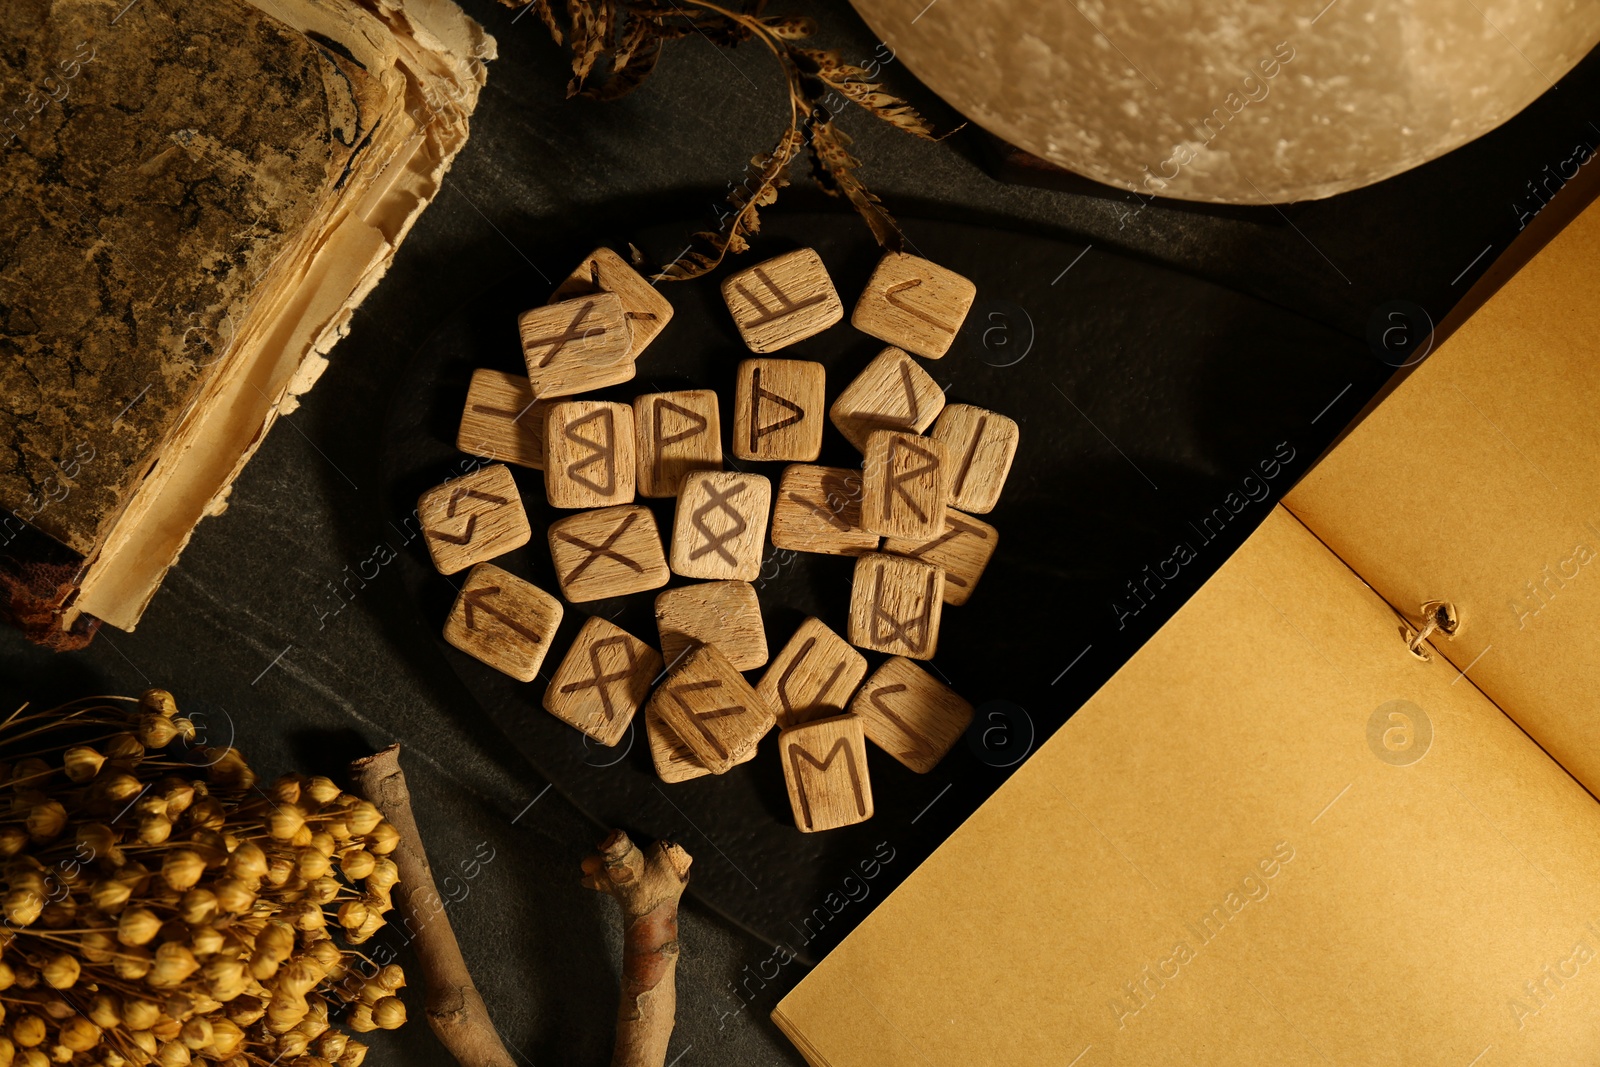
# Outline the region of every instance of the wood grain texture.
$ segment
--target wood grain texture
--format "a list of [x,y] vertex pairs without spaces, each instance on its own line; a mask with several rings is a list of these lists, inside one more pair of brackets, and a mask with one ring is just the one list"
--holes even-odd
[[578,513],[561,519],[548,526],[547,539],[562,595],[572,602],[588,602],[662,587],[671,578],[654,515],[644,506],[631,504]]
[[535,396],[541,399],[573,395],[631,380],[635,374],[631,333],[622,299],[614,293],[600,292],[532,309],[519,316],[518,327],[528,374]]
[[936,537],[942,531],[950,474],[948,451],[942,443],[914,434],[890,431],[875,431],[868,438],[863,469],[862,526],[869,532],[888,537],[924,540]]
[[944,527],[938,536],[925,540],[886,538],[882,547],[883,552],[905,556],[938,566],[945,571],[944,603],[954,606],[965,604],[973,594],[984,571],[998,546],[999,534],[994,527],[983,521],[951,508],[944,508]]
[[526,682],[536,678],[564,612],[560,600],[527,581],[492,564],[480,563],[468,574],[442,632],[450,644],[513,678]]
[[615,293],[622,302],[630,338],[629,359],[637,360],[646,348],[661,332],[672,318],[674,308],[662,293],[614,251],[606,247],[600,247],[586,257],[556,289],[550,300],[551,304],[600,292]]
[[473,372],[456,440],[457,447],[468,454],[539,470],[544,466],[544,422],[551,401],[537,401],[526,376],[481,368]]
[[849,628],[849,642],[860,647],[921,660],[934,658],[942,615],[944,572],[932,564],[877,552],[859,558],[853,576]]
[[781,359],[752,359],[741,362],[737,371],[734,398],[735,411],[732,450],[738,459],[761,461],[814,461],[821,451],[825,421],[825,368],[818,362]]
[[[713,773],[658,716],[647,707],[644,714],[646,736],[657,776],[664,782],[675,783],[708,776]],[[733,765],[745,763],[755,758],[759,748],[757,744],[749,748]]]
[[797,828],[806,833],[822,831],[863,822],[875,813],[866,757],[863,724],[858,717],[848,714],[814,721],[783,730],[779,735],[779,754]]
[[843,307],[823,262],[814,250],[803,248],[766,261],[729,276],[722,284],[722,294],[736,325],[749,350],[759,353],[771,352],[820,333],[843,318]]
[[673,572],[689,578],[753,580],[760,575],[771,502],[771,483],[764,476],[737,472],[695,472],[685,477],[678,495],[671,549],[671,565]]
[[878,263],[854,309],[851,322],[856,329],[924,358],[937,359],[945,355],[971,308],[977,290],[971,281],[954,272],[915,255],[889,252]]
[[774,548],[834,555],[858,555],[878,549],[880,537],[861,528],[861,511],[863,494],[862,471],[853,469],[806,465],[790,465],[782,474],[771,521],[770,537]]
[[815,617],[808,617],[768,666],[755,689],[773,711],[780,729],[842,713],[867,671],[866,659],[841,637]]
[[633,502],[636,486],[635,437],[632,408],[629,404],[595,401],[563,401],[553,404],[545,416],[545,485],[547,501],[554,507],[566,509],[597,508]]
[[723,463],[718,397],[713,390],[704,389],[645,394],[635,397],[633,404],[637,465],[637,488],[640,496],[655,498],[676,496],[686,474],[698,470],[721,470]]
[[653,694],[648,706],[711,773],[720,774],[745,759],[774,724],[773,714],[736,669],[715,647],[700,644],[683,657]]
[[768,648],[757,593],[749,583],[740,581],[711,581],[669,589],[657,595],[655,609],[662,654],[669,668],[679,662],[689,649],[702,643],[716,646],[737,670],[754,670],[768,663]]
[[936,420],[930,436],[946,445],[951,465],[949,502],[955,507],[970,514],[987,514],[996,506],[1011,468],[1020,439],[1020,429],[1012,418],[972,405],[953,404],[945,407]]
[[504,464],[491,464],[423,492],[417,504],[418,517],[433,564],[441,573],[451,574],[496,557],[528,543],[532,532],[511,472]]
[[974,707],[959,694],[908,659],[896,655],[879,667],[861,688],[849,705],[850,712],[861,720],[867,738],[914,772],[927,774],[944,758],[972,723]]
[[945,404],[945,392],[920,365],[902,350],[892,347],[881,351],[840,394],[830,408],[830,418],[835,426],[858,451],[865,452],[868,435],[877,430],[901,430],[919,434],[933,424]]
[[615,746],[626,734],[638,710],[642,707],[663,664],[659,653],[654,648],[598,615],[586,621],[557,668],[541,700],[547,711],[606,747]]

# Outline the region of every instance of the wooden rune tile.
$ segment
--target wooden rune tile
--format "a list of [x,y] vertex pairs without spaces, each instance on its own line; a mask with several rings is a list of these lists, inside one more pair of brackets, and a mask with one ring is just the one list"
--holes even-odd
[[423,493],[418,502],[418,517],[432,561],[441,573],[452,574],[527,544],[532,532],[511,472],[504,464],[493,464],[443,483]]
[[787,728],[814,719],[840,714],[846,709],[851,695],[866,674],[867,664],[863,656],[818,619],[812,617],[805,620],[790,640],[768,666],[756,688],[758,693],[774,712],[780,728]]
[[[644,715],[646,734],[656,771],[661,780],[668,783],[675,783],[711,775],[712,773],[676,734],[660,720],[660,716],[647,708]],[[755,759],[760,744],[749,747],[743,757],[734,761],[735,765]]]
[[695,470],[720,470],[722,466],[721,432],[717,394],[711,390],[687,390],[640,395],[633,400],[637,463],[637,486],[640,495],[653,498],[676,496],[685,475]]
[[542,705],[552,714],[605,746],[614,746],[621,740],[663,666],[659,652],[602,617],[591,617],[582,627],[545,692]]
[[655,609],[662,654],[669,668],[677,663],[689,649],[699,644],[714,645],[737,670],[754,670],[768,663],[768,650],[758,596],[753,586],[743,581],[715,581],[694,584],[666,590],[656,596]]
[[916,773],[927,773],[937,765],[966,731],[974,716],[974,707],[956,692],[907,659],[897,656],[886,661],[868,680],[850,704],[850,712],[861,720],[868,739]]
[[766,261],[726,278],[721,291],[739,332],[751,351],[759,353],[771,352],[818,334],[843,319],[843,306],[820,256],[811,249],[803,248]]
[[920,433],[933,423],[945,404],[945,393],[917,362],[900,349],[891,347],[882,350],[837,398],[830,409],[830,417],[836,428],[860,451],[865,452],[868,435],[877,430],[897,430]]
[[458,449],[472,455],[542,470],[544,462],[544,419],[549,401],[535,401],[527,376],[480,368],[473,373],[456,441]]
[[1017,423],[1008,417],[972,405],[954,404],[944,408],[936,422],[930,436],[946,445],[952,467],[949,502],[955,507],[972,514],[988,514],[997,504],[1017,450],[1020,435]]
[[781,359],[749,359],[739,365],[735,389],[733,452],[738,459],[764,461],[787,460],[812,461],[820,455],[825,417],[825,369],[821,363]]
[[715,647],[701,644],[690,651],[669,673],[650,699],[648,706],[711,773],[720,774],[743,760],[775,723],[772,713],[740,674]]
[[468,574],[442,632],[448,643],[511,677],[531,682],[537,675],[564,612],[561,601],[528,582],[492,564],[480,563]]
[[971,596],[998,544],[998,531],[991,525],[951,508],[945,508],[943,531],[935,538],[924,540],[887,538],[882,547],[883,551],[933,564],[945,571],[944,603],[954,606],[965,604]]
[[700,472],[686,476],[679,491],[671,549],[671,570],[689,578],[754,580],[760,573],[771,501],[771,483],[763,476],[737,472]]
[[880,536],[861,529],[861,514],[863,491],[861,470],[796,464],[789,466],[783,471],[771,521],[771,543],[778,549],[837,555],[856,555],[877,550]]
[[942,614],[944,575],[939,566],[903,557],[877,553],[862,556],[856,563],[852,585],[849,630],[849,641],[856,646],[921,660],[934,658]]
[[576,394],[627,381],[635,376],[630,328],[622,299],[613,293],[602,292],[532,309],[519,316],[519,332],[533,394],[540,399]]
[[913,255],[893,252],[886,254],[875,269],[855,307],[851,321],[854,328],[924,358],[937,359],[945,355],[972,306],[976,290],[972,282],[959,274]]
[[803,832],[817,832],[862,822],[873,816],[874,808],[866,758],[863,725],[858,717],[848,714],[814,721],[780,731],[779,750],[796,826]]
[[546,415],[546,454],[545,483],[547,499],[552,506],[565,509],[594,508],[631,502],[635,495],[636,468],[634,446],[633,408],[628,404],[591,401],[563,401],[552,405]]
[[666,586],[670,576],[656,522],[648,508],[634,504],[578,513],[553,522],[548,529],[549,546],[562,595],[571,602],[587,602]]
[[946,447],[933,439],[903,432],[876,431],[869,437],[863,468],[863,501],[861,521],[867,531],[889,537],[919,540],[932,539],[942,532],[949,480],[949,465]]
[[610,248],[600,247],[593,252],[557,287],[550,300],[551,304],[601,292],[613,293],[620,297],[629,327],[630,344],[629,357],[636,360],[651,341],[656,338],[672,318],[674,308],[655,286]]

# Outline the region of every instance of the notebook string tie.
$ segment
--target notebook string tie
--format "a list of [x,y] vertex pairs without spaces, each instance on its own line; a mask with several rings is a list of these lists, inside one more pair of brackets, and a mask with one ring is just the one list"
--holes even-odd
[[1430,637],[1437,633],[1448,637],[1457,633],[1460,626],[1460,619],[1456,608],[1451,602],[1443,600],[1432,600],[1422,603],[1417,620],[1402,615],[1403,622],[1402,633],[1409,651],[1420,659],[1426,661],[1431,658],[1425,646]]

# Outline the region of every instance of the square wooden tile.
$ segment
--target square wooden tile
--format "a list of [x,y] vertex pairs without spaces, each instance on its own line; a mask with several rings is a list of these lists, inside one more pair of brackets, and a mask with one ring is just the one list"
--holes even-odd
[[544,462],[544,416],[550,402],[534,400],[531,386],[525,375],[480,368],[473,373],[456,441],[460,451],[494,460],[542,470]]
[[867,738],[914,772],[926,773],[934,768],[965,733],[975,714],[971,704],[943,683],[904,657],[892,657],[874,672],[849,705],[851,713],[861,719]]
[[861,529],[861,511],[863,494],[862,471],[854,469],[792,464],[782,474],[771,521],[770,542],[779,549],[838,555],[858,555],[878,549],[879,536]]
[[545,483],[547,499],[552,506],[565,509],[596,508],[633,502],[636,485],[635,437],[632,408],[629,404],[579,400],[552,404],[546,415],[546,454]]
[[751,351],[759,353],[771,352],[820,333],[843,318],[843,307],[823,262],[814,250],[803,248],[766,261],[726,278],[721,291],[739,332]]
[[733,453],[738,459],[764,461],[788,460],[813,461],[820,455],[825,419],[825,369],[821,363],[783,359],[749,359],[739,365],[736,378]]
[[551,298],[550,304],[600,292],[613,292],[621,299],[630,335],[630,358],[637,359],[643,351],[660,333],[672,318],[674,308],[660,291],[611,248],[600,247],[590,254],[557,288]]
[[721,430],[717,394],[711,390],[687,390],[640,395],[633,400],[637,463],[637,487],[640,495],[653,498],[677,496],[684,475],[697,470],[720,470],[722,466]]
[[936,651],[942,612],[944,576],[941,569],[925,562],[879,553],[862,556],[856,563],[852,586],[849,631],[850,642],[856,646],[921,660],[932,659]]
[[[646,708],[644,716],[647,738],[656,772],[661,780],[668,783],[675,783],[708,776],[712,773],[676,734],[662,722],[659,715]],[[742,757],[734,761],[734,766],[754,759],[759,749],[758,744],[749,747]]]
[[946,447],[933,439],[903,432],[876,431],[869,437],[863,467],[863,490],[862,525],[867,531],[889,537],[921,540],[934,538],[942,531],[949,481],[949,465]]
[[719,775],[745,759],[774,724],[773,714],[740,674],[714,646],[700,645],[691,650],[668,674],[647,705],[709,771]]
[[779,750],[796,826],[803,832],[816,832],[859,823],[873,816],[874,806],[866,758],[862,720],[849,714],[817,720],[783,730],[779,735]]
[[655,608],[662,655],[669,668],[677,663],[689,648],[702,643],[716,646],[737,670],[754,670],[768,663],[768,650],[758,596],[753,586],[743,581],[714,581],[693,584],[665,590],[656,597]]
[[492,464],[438,485],[422,494],[418,502],[418,517],[432,561],[441,573],[452,574],[525,545],[531,537],[531,529],[510,469],[502,464]]
[[958,509],[973,514],[988,514],[997,503],[1013,462],[1020,436],[1017,422],[1003,415],[967,404],[947,405],[937,419],[930,436],[946,445],[952,466],[949,502]]
[[565,610],[560,600],[528,582],[492,564],[479,563],[467,576],[442,632],[447,642],[499,671],[524,682],[535,679]]
[[973,303],[976,290],[972,282],[957,273],[911,254],[888,252],[875,269],[855,307],[851,322],[856,329],[928,359],[940,359],[949,349]]
[[766,669],[756,689],[774,712],[780,729],[808,721],[842,713],[867,670],[866,660],[842,638],[818,619],[812,617],[806,619]]
[[601,617],[592,617],[583,625],[544,693],[543,706],[555,716],[604,745],[615,746],[626,733],[638,709],[642,707],[663,664],[658,651]]
[[586,602],[659,588],[668,583],[670,576],[656,522],[648,508],[634,504],[578,513],[553,522],[548,529],[548,542],[562,595],[571,602]]
[[732,471],[712,472],[693,472],[684,478],[678,495],[671,549],[671,568],[675,573],[689,578],[753,580],[760,575],[771,503],[771,483],[763,476]]
[[577,394],[630,380],[635,376],[631,331],[622,299],[613,293],[601,292],[535,308],[519,316],[519,331],[530,382],[535,396],[541,399]]
[[885,540],[881,550],[936,565],[944,570],[944,603],[954,606],[965,604],[971,596],[998,544],[998,531],[991,525],[951,508],[945,508],[944,530],[935,538],[924,540],[890,538]]
[[876,430],[896,430],[920,433],[933,423],[946,403],[944,391],[918,363],[900,349],[891,347],[883,350],[837,397],[830,409],[830,417],[835,426],[858,451],[865,452],[868,435]]

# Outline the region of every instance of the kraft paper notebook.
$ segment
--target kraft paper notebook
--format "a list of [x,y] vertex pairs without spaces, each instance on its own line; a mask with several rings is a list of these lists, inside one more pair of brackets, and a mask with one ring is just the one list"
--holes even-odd
[[[978,1064],[1491,1067],[1600,1063],[1600,594],[1600,207],[1591,208],[1544,249],[1331,451],[1189,603],[915,873],[777,1007],[773,1018],[813,1064],[835,1067],[973,1067]],[[1453,606],[1456,633],[1433,632],[1414,655],[1402,619],[1439,600]]]

